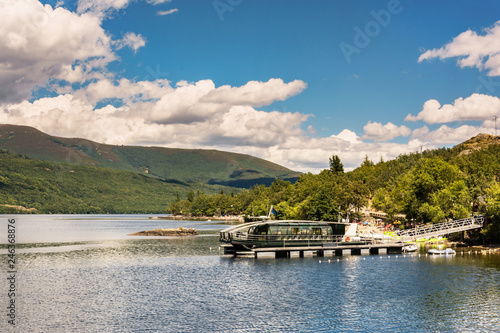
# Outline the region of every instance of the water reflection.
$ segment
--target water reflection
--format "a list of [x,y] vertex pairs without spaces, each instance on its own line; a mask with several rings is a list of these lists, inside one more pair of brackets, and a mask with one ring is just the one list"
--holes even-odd
[[[224,258],[219,255],[217,228],[208,223],[201,236],[176,238],[131,237],[122,234],[135,227],[132,221],[120,221],[116,223],[125,227],[113,228],[113,222],[101,222],[108,227],[98,231],[107,235],[123,235],[116,239],[100,239],[101,233],[88,241],[38,242],[21,244],[18,250],[19,332],[140,332],[147,331],[174,332],[234,332],[276,331],[315,332],[383,331],[398,332],[445,331],[496,331],[500,325],[500,255],[486,254],[463,255],[459,252],[453,257],[418,255],[376,255],[318,258],[269,259],[263,260]],[[90,236],[95,225],[81,226]],[[0,304],[6,304],[6,293],[0,293]],[[5,251],[0,260],[6,262]],[[70,223],[88,223],[74,220]]]

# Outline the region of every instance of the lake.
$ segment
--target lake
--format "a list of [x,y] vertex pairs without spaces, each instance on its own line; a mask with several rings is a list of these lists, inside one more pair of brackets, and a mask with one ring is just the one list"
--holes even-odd
[[[322,258],[244,259],[227,258],[219,254],[218,231],[226,226],[213,222],[150,220],[147,215],[21,215],[17,216],[0,216],[0,252],[2,283],[0,289],[0,332],[341,332],[500,332],[500,254],[484,253],[459,249],[456,256],[434,257],[419,253],[411,255],[371,255]],[[7,244],[8,220],[15,218],[15,329],[9,322],[9,275]],[[126,236],[131,232],[180,226],[193,227],[200,231],[200,236],[178,238]]]

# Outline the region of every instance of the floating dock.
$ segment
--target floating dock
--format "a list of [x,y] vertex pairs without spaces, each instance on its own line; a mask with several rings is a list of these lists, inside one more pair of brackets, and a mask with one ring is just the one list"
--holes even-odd
[[286,258],[319,256],[317,257],[336,256],[382,254],[395,254],[402,253],[405,241],[414,241],[419,238],[426,238],[483,227],[484,219],[481,215],[468,218],[440,223],[403,231],[395,238],[361,236],[356,234],[357,224],[336,222],[282,220],[253,222],[227,228],[220,232],[220,239],[224,254],[237,257],[268,258]]
[[230,244],[225,244],[221,245],[224,251],[224,255],[238,257],[243,257],[260,259],[265,258],[288,258],[311,257],[317,256],[318,257],[357,255],[390,254],[397,254],[402,253],[403,244],[399,242],[397,243],[365,244],[325,244],[321,246],[314,246],[306,247],[302,246],[292,247],[269,247],[255,248],[245,251],[237,250]]

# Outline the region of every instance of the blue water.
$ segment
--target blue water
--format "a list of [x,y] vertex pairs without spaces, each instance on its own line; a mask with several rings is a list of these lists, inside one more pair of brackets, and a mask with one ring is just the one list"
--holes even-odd
[[[1,313],[0,331],[17,332],[363,332],[500,332],[500,254],[459,252],[454,257],[431,257],[424,254],[353,256],[322,258],[262,259],[238,259],[222,257],[219,253],[217,231],[224,226],[211,222],[168,221],[148,220],[146,216],[20,216],[16,220],[24,225],[16,236],[23,244],[18,245],[16,329],[9,326],[5,314]],[[201,231],[201,236],[176,238],[127,237],[128,233],[160,227],[176,227],[180,225],[194,227]],[[0,274],[6,275],[7,250],[3,247],[0,257],[2,268]],[[0,313],[7,303],[6,292],[0,283]],[[0,229],[6,230],[6,218],[0,217]]]

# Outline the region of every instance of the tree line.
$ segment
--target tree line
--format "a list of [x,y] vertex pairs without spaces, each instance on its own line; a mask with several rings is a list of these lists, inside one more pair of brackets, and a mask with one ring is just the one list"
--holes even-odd
[[306,173],[301,175],[295,184],[277,179],[268,187],[261,185],[237,193],[206,195],[201,191],[191,191],[186,199],[182,200],[178,197],[168,208],[169,213],[191,215],[229,215],[242,214],[258,216],[267,214],[270,205],[274,206],[280,219],[337,220],[339,216],[361,218],[360,208],[369,207],[386,213],[390,222],[402,215],[406,216],[406,222],[419,223],[436,223],[451,219],[463,218],[476,214],[485,215],[488,224],[481,232],[487,242],[500,242],[500,145],[493,144],[479,150],[471,151],[458,148],[445,148],[401,155],[393,160],[374,163],[366,157],[361,166],[352,171],[345,172],[340,158],[334,154],[330,159],[330,168],[322,171],[318,174]]

